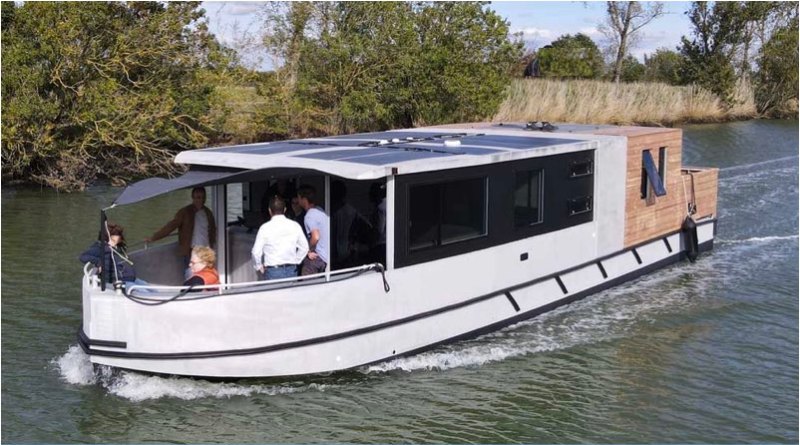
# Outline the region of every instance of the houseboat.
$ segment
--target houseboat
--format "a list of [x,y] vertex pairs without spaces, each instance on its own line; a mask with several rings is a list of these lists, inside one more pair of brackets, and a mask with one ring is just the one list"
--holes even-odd
[[[174,161],[188,167],[186,174],[173,179],[152,178],[130,185],[102,213],[176,190],[205,186],[216,223],[219,285],[185,289],[184,267],[175,242],[148,246],[130,254],[139,276],[151,285],[126,287],[109,283],[90,263],[84,266],[82,284],[82,320],[78,342],[94,364],[161,374],[222,378],[292,376],[344,370],[413,354],[447,343],[478,336],[569,303],[710,249],[716,232],[717,169],[681,166],[681,129],[531,123],[475,123],[181,151]],[[265,201],[277,191],[291,190],[308,183],[317,189],[319,207],[329,214],[331,257],[325,273],[260,282],[250,256],[258,227],[266,220]],[[171,215],[153,217],[161,223]]]

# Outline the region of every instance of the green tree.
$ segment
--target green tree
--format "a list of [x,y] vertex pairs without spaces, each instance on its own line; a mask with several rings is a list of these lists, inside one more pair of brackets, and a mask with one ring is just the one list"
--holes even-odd
[[645,72],[645,66],[634,57],[629,55],[622,62],[620,70],[620,80],[624,82],[636,82],[644,80]]
[[281,106],[271,106],[263,117],[270,127],[286,131],[286,136],[360,131],[478,119],[492,114],[501,101],[512,69],[521,54],[521,43],[509,41],[508,24],[482,3],[332,2],[306,4],[300,9],[292,5],[272,4],[267,6],[268,46],[284,63],[276,72],[276,81],[267,90],[277,93]]
[[504,98],[504,92],[522,52],[523,42],[509,40],[509,23],[481,2],[431,2],[417,9],[414,26],[417,31],[420,45],[416,63],[410,58],[404,67],[406,89],[411,93],[410,98],[415,108],[408,123],[427,124],[471,121],[481,119],[494,114]]
[[737,2],[715,2],[712,7],[706,2],[693,2],[688,14],[692,27],[693,39],[689,40],[686,36],[682,37],[680,52],[685,59],[681,67],[681,78],[686,83],[695,83],[715,93],[728,105],[732,105],[736,76],[733,60],[736,47],[742,42],[745,17],[742,5]]
[[538,54],[542,74],[546,77],[569,78],[598,78],[602,76],[603,70],[603,60],[597,45],[585,34],[579,33],[574,36],[566,34],[539,50]]
[[767,43],[761,47],[758,56],[758,73],[756,79],[756,102],[760,112],[774,116],[797,116],[798,106],[798,62],[798,27],[797,18],[795,15],[795,21],[788,26],[775,32]]
[[788,28],[797,18],[797,2],[771,1],[741,1],[739,11],[741,26],[741,38],[735,49],[734,62],[738,74],[751,77],[754,66],[754,60],[753,55],[770,40],[772,35],[776,32]]
[[681,70],[682,58],[678,53],[665,48],[659,48],[654,54],[645,57],[645,67],[644,80],[652,82],[659,82],[673,85],[677,85],[681,84]]
[[[637,43],[640,30],[655,19],[665,14],[662,2],[643,3],[636,1],[619,2],[610,0],[606,5],[607,15],[604,22],[600,25],[599,29],[611,42],[610,52],[614,53],[614,59],[612,65],[612,77],[615,82],[619,82],[623,76],[623,70],[632,68],[631,62],[625,58],[629,56],[629,50]],[[629,71],[628,76],[632,75]]]
[[84,3],[26,2],[14,9],[12,21],[6,26],[6,12],[3,17],[2,100],[2,171],[4,180],[28,180],[62,189],[79,189],[99,176],[117,180],[174,171],[171,159],[175,151],[204,145],[213,131],[207,124],[208,99],[213,89],[208,73],[227,65],[228,60],[207,31],[199,3],[113,2]]

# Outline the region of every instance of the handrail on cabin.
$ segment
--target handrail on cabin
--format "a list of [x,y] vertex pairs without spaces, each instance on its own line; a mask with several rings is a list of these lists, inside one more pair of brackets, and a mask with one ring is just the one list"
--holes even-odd
[[[325,272],[315,274],[264,281],[260,280],[240,283],[225,283],[197,286],[191,287],[192,291],[216,291],[219,295],[224,294],[224,290],[238,290],[250,287],[262,287],[266,285],[270,286],[305,281],[313,281],[317,279],[324,279],[328,276],[336,276],[364,272],[371,270],[376,270],[382,272],[386,269],[381,263],[372,263],[360,266],[339,270],[327,273]],[[134,285],[126,290],[130,294],[139,291],[136,297],[144,297],[148,292],[181,291],[189,290],[190,286],[144,285]],[[146,296],[159,297],[159,295],[148,295]]]

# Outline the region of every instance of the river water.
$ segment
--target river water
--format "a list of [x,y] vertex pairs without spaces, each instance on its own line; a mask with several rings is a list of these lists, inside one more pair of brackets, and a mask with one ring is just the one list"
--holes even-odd
[[[2,193],[2,442],[471,442],[492,443],[657,442],[798,443],[798,121],[751,121],[684,127],[684,165],[720,166],[718,238],[714,250],[694,264],[679,264],[490,335],[369,368],[290,381],[258,380],[223,383],[92,370],[86,357],[76,345],[75,334],[80,321],[80,265],[75,257],[94,239],[98,225],[98,209],[110,203],[120,189],[99,186],[77,194],[61,194],[47,190],[5,187]],[[183,191],[137,206],[114,210],[112,217],[126,224],[128,240],[142,239],[188,200]]]

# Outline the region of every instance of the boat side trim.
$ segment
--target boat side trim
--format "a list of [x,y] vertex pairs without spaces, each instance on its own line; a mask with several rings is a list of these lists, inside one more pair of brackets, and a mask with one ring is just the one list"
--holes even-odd
[[[627,252],[641,246],[659,240],[657,238],[613,254],[578,265],[562,271],[457,303],[406,317],[345,332],[307,339],[260,347],[228,350],[179,353],[157,353],[114,351],[91,349],[90,339],[83,334],[82,326],[79,332],[78,340],[82,348],[87,354],[112,357],[144,359],[195,359],[257,354],[301,347],[338,340],[388,328],[458,309],[503,295],[512,291],[532,286],[545,281],[555,279],[562,285],[562,290],[566,290],[561,281],[560,276],[598,262]],[[622,276],[612,279],[568,297],[480,329],[482,330],[510,324],[582,298],[590,294],[648,273],[656,269],[678,261],[686,256],[683,251]],[[700,251],[712,249],[713,239],[700,245]],[[703,224],[712,223],[716,224],[716,220],[711,220]],[[677,231],[663,236],[673,236]],[[441,344],[450,340],[449,339],[436,344]],[[471,331],[468,335],[476,331]]]
[[[564,298],[534,309],[466,333],[456,336],[416,349],[353,367],[357,368],[383,362],[390,359],[411,356],[431,350],[443,345],[459,341],[467,340],[496,331],[504,327],[526,320],[587,297],[591,295],[647,274],[685,259],[685,254],[681,252],[648,265],[629,274],[618,277]],[[707,251],[712,249],[714,241],[707,241],[699,246],[700,251]]]
[[669,253],[672,253],[673,251],[673,250],[669,241],[668,237],[664,237],[666,238],[663,238],[664,243]]
[[637,262],[637,264],[641,265],[642,264],[642,260],[635,247],[634,249],[631,249],[634,256]]
[[85,333],[82,324],[78,331],[79,343],[82,345],[104,347],[120,348],[125,349],[127,348],[127,342],[118,341],[102,340],[90,339]]
[[520,308],[518,304],[509,291],[505,292],[505,295],[511,304],[515,311],[515,312],[519,312]]
[[569,292],[562,280],[560,276],[556,276],[555,279],[561,290],[564,295],[568,294]]
[[603,277],[603,279],[607,279],[608,277],[607,271],[605,269],[602,263],[602,261],[597,261],[597,263],[596,263]]

